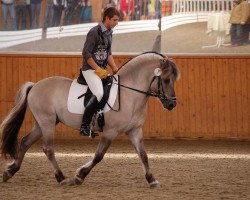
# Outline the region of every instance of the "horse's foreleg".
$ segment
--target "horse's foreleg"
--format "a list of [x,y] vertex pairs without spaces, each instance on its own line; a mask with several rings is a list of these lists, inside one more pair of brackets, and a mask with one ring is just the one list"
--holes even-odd
[[102,160],[110,145],[112,141],[111,139],[108,139],[104,137],[102,137],[100,141],[94,157],[92,160],[78,169],[75,176],[73,180],[74,184],[80,185],[84,181],[85,177],[89,174],[93,167],[97,164]]
[[157,187],[159,186],[159,182],[155,179],[153,175],[150,171],[150,169],[148,161],[148,157],[146,152],[144,146],[142,135],[142,128],[136,128],[138,129],[133,129],[133,130],[129,132],[129,138],[131,141],[133,145],[141,160],[145,174],[145,177],[151,188]]
[[18,154],[14,161],[10,164],[8,166],[6,170],[4,171],[3,176],[3,182],[5,182],[11,178],[20,168],[24,157],[27,151],[31,146],[33,144],[42,136],[40,127],[39,127],[37,123],[33,128],[29,134],[22,138],[19,150],[18,149]]
[[41,130],[43,131],[44,141],[43,146],[43,150],[45,154],[51,163],[54,171],[55,177],[58,183],[61,183],[65,178],[56,160],[54,150],[54,127],[52,128],[45,127]]

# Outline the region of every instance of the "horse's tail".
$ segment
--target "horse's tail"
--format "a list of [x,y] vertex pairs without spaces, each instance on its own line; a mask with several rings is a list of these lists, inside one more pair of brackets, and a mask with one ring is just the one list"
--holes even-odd
[[0,135],[2,135],[1,152],[2,156],[7,157],[7,154],[9,154],[11,158],[15,158],[17,151],[18,142],[17,139],[18,133],[20,129],[24,119],[27,107],[27,97],[30,90],[33,87],[34,83],[30,82],[26,82],[20,89],[17,94],[14,106],[6,117],[3,121],[0,126]]

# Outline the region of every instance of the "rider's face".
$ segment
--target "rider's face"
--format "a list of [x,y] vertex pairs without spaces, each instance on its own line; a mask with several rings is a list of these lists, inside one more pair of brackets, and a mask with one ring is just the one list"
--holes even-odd
[[116,15],[115,14],[112,18],[106,17],[105,24],[109,30],[110,29],[111,29],[115,27],[118,23],[119,17]]

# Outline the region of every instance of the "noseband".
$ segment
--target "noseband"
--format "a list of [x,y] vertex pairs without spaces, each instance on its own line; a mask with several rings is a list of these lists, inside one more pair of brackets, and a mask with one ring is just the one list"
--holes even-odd
[[[157,97],[162,101],[167,101],[165,100],[172,101],[176,101],[176,96],[172,97],[166,97],[162,83],[162,79],[161,76],[154,76],[150,84],[150,85],[148,93],[147,91],[148,95],[152,96]],[[157,81],[158,90],[157,88],[157,93],[156,93],[151,90],[151,87],[152,83],[157,79],[158,83]]]

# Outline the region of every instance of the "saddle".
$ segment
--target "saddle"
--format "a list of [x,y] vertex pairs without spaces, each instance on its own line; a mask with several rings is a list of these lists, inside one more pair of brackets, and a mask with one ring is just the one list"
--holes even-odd
[[[97,109],[98,117],[97,119],[98,125],[101,129],[102,130],[105,124],[104,115],[102,111],[106,104],[108,104],[108,100],[110,95],[110,91],[112,86],[113,80],[113,76],[107,76],[107,78],[103,79],[102,78],[103,88],[104,94],[101,100],[98,104]],[[87,92],[83,94],[78,97],[78,99],[85,97],[84,100],[84,106],[86,106],[90,99],[93,94],[89,88],[88,86]],[[84,77],[81,72],[81,68],[80,71],[80,73],[77,79],[78,84],[87,85],[87,83]]]

